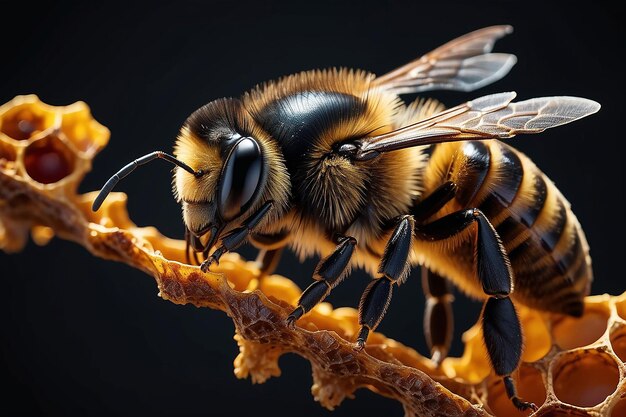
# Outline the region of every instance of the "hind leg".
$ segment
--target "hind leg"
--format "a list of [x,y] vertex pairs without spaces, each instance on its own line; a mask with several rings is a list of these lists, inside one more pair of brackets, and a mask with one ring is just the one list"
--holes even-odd
[[439,366],[448,354],[453,334],[453,323],[452,302],[454,298],[450,290],[450,285],[446,279],[422,266],[422,285],[426,300],[424,319],[424,332],[427,343],[430,350],[432,360]]
[[433,241],[447,239],[464,231],[469,227],[473,227],[473,240],[475,247],[475,261],[477,275],[484,291],[489,297],[484,306],[482,317],[484,340],[492,366],[496,373],[503,378],[508,396],[516,407],[521,410],[530,409],[537,410],[536,406],[519,398],[510,374],[518,367],[522,349],[522,337],[520,324],[513,304],[509,296],[513,287],[513,274],[507,254],[495,229],[482,212],[475,208],[452,213],[430,223],[418,225],[416,229],[416,237],[428,241]]

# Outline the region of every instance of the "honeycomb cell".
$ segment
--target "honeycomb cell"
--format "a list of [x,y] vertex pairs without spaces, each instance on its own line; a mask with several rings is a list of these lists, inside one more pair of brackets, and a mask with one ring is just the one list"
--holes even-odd
[[601,403],[616,390],[619,380],[619,370],[617,365],[610,355],[597,351],[584,351],[582,352],[569,352],[560,357],[555,365],[554,378],[554,391],[559,400],[565,403],[581,407],[592,407]]
[[606,330],[610,312],[609,307],[604,304],[587,304],[584,316],[580,318],[569,317],[565,317],[556,323],[553,328],[554,342],[565,350],[583,347],[595,342],[603,335]]
[[619,401],[614,406],[611,412],[610,417],[622,417],[626,416],[626,396]]
[[626,363],[626,328],[622,328],[611,335],[611,344],[614,352],[622,361]]
[[75,164],[75,156],[67,146],[55,135],[50,135],[42,139],[35,141],[25,149],[24,158],[24,166],[28,175],[34,180],[43,184],[49,184],[57,182],[66,177],[73,172]]
[[[546,392],[541,373],[535,368],[526,364],[522,364],[517,375],[513,375],[517,386],[520,397],[527,401],[534,402],[537,406],[541,406],[546,400]],[[515,408],[505,392],[504,384],[500,380],[496,383],[488,388],[488,405],[492,412],[497,416],[527,416],[528,412],[523,412]]]
[[11,161],[15,161],[17,156],[15,148],[6,143],[0,141],[0,160]]
[[[1,115],[1,119],[0,131],[9,137],[16,140],[28,140],[38,133],[52,127],[54,123],[56,115],[55,113],[42,107],[30,102],[25,103],[15,106],[9,109]],[[29,101],[35,101],[27,99]]]
[[108,129],[93,119],[89,110],[86,104],[82,102],[77,102],[70,106],[71,111],[64,113],[61,122],[61,130],[72,144],[80,151],[86,153],[90,153],[101,148],[106,145],[110,134]]

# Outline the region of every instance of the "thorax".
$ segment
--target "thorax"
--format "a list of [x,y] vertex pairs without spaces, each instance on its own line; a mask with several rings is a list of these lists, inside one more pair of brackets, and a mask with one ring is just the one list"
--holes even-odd
[[291,187],[292,209],[279,226],[291,231],[292,246],[302,257],[314,254],[326,255],[336,246],[333,239],[336,234],[354,236],[358,243],[358,263],[363,267],[368,253],[382,251],[378,242],[384,240],[391,221],[396,217],[407,213],[420,191],[420,176],[424,161],[421,148],[413,148],[394,152],[366,162],[355,162],[335,152],[341,142],[384,133],[397,128],[399,111],[404,108],[396,94],[369,88],[372,75],[358,71],[333,70],[329,71],[300,73],[260,87],[243,96],[244,105],[262,129],[280,145],[290,175]]

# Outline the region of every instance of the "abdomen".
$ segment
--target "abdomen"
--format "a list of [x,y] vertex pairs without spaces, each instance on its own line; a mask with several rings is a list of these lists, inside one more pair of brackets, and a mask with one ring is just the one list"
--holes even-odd
[[[592,275],[591,263],[587,241],[579,223],[568,202],[550,180],[522,153],[498,140],[448,143],[436,146],[424,174],[426,195],[443,182],[450,180],[456,182],[459,191],[454,199],[432,218],[438,218],[453,211],[477,207],[485,214],[497,231],[509,256],[514,274],[514,291],[512,296],[516,301],[538,309],[574,315],[582,315],[582,299],[589,292]],[[423,263],[431,264],[431,268],[447,276],[468,292],[478,296],[481,291],[475,272],[471,239],[469,233],[455,242],[437,248],[446,253],[431,260],[423,259]]]

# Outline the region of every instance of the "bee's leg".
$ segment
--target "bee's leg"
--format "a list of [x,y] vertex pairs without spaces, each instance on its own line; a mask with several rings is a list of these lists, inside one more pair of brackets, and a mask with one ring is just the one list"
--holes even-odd
[[434,241],[449,238],[460,233],[470,226],[475,224],[475,250],[477,274],[484,292],[491,297],[485,303],[482,320],[484,341],[495,373],[503,378],[507,393],[514,405],[521,410],[530,409],[537,410],[535,404],[524,401],[518,397],[513,380],[510,375],[519,365],[522,348],[521,326],[513,304],[509,296],[513,285],[513,275],[508,256],[495,229],[489,221],[479,209],[475,208],[452,213],[430,223],[416,226],[416,237],[430,241]]
[[375,330],[385,314],[391,298],[394,285],[404,280],[408,274],[410,265],[408,259],[413,240],[414,220],[411,215],[401,216],[395,227],[389,240],[386,245],[378,271],[382,276],[372,281],[365,290],[361,298],[359,309],[359,323],[361,328],[356,341],[357,349],[363,349],[370,331]]
[[287,317],[287,322],[290,327],[293,327],[295,322],[303,315],[309,311],[328,296],[333,288],[338,285],[349,272],[350,260],[354,251],[357,242],[355,238],[347,236],[341,236],[337,238],[338,244],[334,251],[330,255],[319,262],[314,272],[313,277],[315,281],[303,292],[298,302],[298,307]]
[[190,236],[192,235],[187,227],[185,227],[185,235],[184,233],[185,241],[185,259],[186,263],[192,265],[191,260],[190,253],[192,250]]
[[453,334],[453,321],[452,302],[454,298],[451,292],[450,285],[446,279],[422,266],[422,285],[426,300],[424,319],[424,332],[427,343],[431,353],[432,360],[439,366],[448,354]]
[[[422,266],[422,285],[426,300],[423,328],[426,340],[430,350],[432,360],[439,366],[448,353],[453,333],[453,317],[451,304],[453,300],[448,281],[442,277]],[[458,187],[453,181],[446,181],[425,198],[412,208],[411,213],[418,224],[425,221],[438,211],[454,197]]]
[[[232,230],[221,239],[222,243],[207,259],[203,261],[200,267],[203,272],[207,271],[212,263],[218,263],[221,256],[225,253],[234,250],[244,243],[252,231],[263,219],[269,212],[273,203],[270,201],[263,205],[260,209],[245,220],[241,226]],[[210,248],[206,248],[207,252]]]
[[509,297],[500,298],[490,297],[484,304],[482,323],[484,339],[492,365],[497,375],[502,376],[507,394],[515,406],[521,410],[531,409],[535,411],[539,408],[533,403],[527,402],[518,397],[514,381],[510,375],[518,366],[521,354],[522,336],[519,320],[514,305]]
[[441,209],[449,201],[454,197],[457,190],[457,185],[451,181],[447,181],[441,185],[425,198],[418,203],[411,209],[411,213],[418,224],[426,220]]
[[185,255],[186,263],[192,265],[200,265],[197,253],[202,251],[202,245],[199,240],[195,235],[191,233],[187,227],[185,227],[185,241],[186,245],[185,250]]
[[265,276],[270,275],[274,272],[281,258],[282,252],[288,241],[289,235],[289,231],[283,231],[273,234],[264,234],[254,233],[249,236],[250,241],[254,247],[259,248],[259,252],[256,259],[256,263],[259,265],[260,272],[259,277],[261,279]]
[[283,248],[276,249],[261,249],[258,254],[256,259],[256,263],[259,264],[259,268],[260,272],[259,277],[260,279],[273,273],[279,263],[283,250]]

